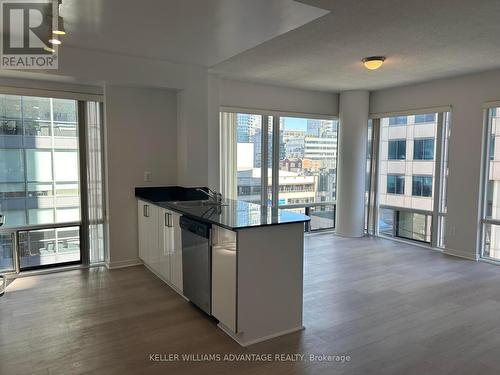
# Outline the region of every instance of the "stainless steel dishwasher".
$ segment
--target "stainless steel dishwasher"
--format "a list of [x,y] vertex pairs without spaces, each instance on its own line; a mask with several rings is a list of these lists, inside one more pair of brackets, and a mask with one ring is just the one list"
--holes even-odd
[[211,224],[206,223],[182,216],[180,219],[180,225],[182,232],[182,259],[183,281],[183,294],[194,304],[211,316]]

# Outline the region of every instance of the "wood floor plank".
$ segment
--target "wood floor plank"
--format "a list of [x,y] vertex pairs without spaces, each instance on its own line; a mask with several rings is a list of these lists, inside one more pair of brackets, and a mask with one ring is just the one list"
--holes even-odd
[[[0,375],[44,374],[240,374],[482,374],[500,374],[500,267],[454,258],[423,248],[372,237],[357,239],[342,238],[326,233],[305,236],[304,313],[305,330],[244,348],[238,345],[216,327],[215,323],[178,295],[142,266],[113,270],[94,268],[19,278],[10,284],[4,297],[0,297]],[[345,354],[350,356],[350,362],[315,361],[279,362],[248,361],[226,362],[187,361],[155,362],[148,357],[151,353],[170,354],[270,354],[297,353],[306,355]]]

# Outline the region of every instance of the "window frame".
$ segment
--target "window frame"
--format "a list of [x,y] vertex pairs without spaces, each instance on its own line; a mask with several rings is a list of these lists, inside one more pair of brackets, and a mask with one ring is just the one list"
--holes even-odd
[[[386,189],[386,194],[399,195],[404,195],[405,193],[405,175],[401,174],[387,174]],[[391,177],[395,178],[394,185],[394,192],[389,192],[389,178]],[[402,192],[400,193],[396,192],[398,191],[398,180],[403,182],[402,183]]]
[[[429,198],[433,196],[433,176],[431,175],[412,175],[412,197],[420,197]],[[424,191],[426,186],[425,181],[430,178],[430,195],[424,195]],[[420,180],[420,194],[415,194],[415,184],[419,178]]]
[[[431,240],[429,247],[445,249],[445,222],[447,215],[447,193],[449,163],[448,163],[451,138],[451,126],[452,110],[451,106],[444,106],[410,111],[372,114],[369,118],[373,123],[372,149],[376,151],[371,155],[374,165],[370,169],[370,190],[367,194],[373,202],[373,207],[370,207],[366,218],[367,224],[366,231],[377,236],[387,237],[380,230],[379,225],[380,209],[404,210],[431,215],[432,221],[430,230]],[[432,210],[425,210],[393,206],[380,202],[379,194],[393,194],[383,191],[379,183],[380,176],[388,173],[381,173],[381,163],[386,162],[381,159],[381,148],[382,120],[403,115],[412,116],[424,113],[435,113],[436,130],[434,148],[434,157],[432,161],[434,165],[432,174],[433,178],[432,198],[433,202]],[[396,241],[401,239],[388,236]]]
[[[57,202],[57,198],[68,198],[78,197],[79,207],[73,206],[69,209],[78,209],[80,213],[79,221],[58,222],[56,214],[58,208],[65,211],[66,207],[61,207],[54,203],[53,207],[46,209],[52,211],[53,221],[49,223],[30,224],[28,204],[24,210],[19,210],[25,219],[23,224],[5,228],[5,231],[13,234],[15,264],[15,269],[7,272],[19,273],[19,272],[81,264],[87,266],[93,263],[102,263],[106,258],[108,252],[107,239],[106,210],[102,210],[102,219],[103,229],[101,235],[103,239],[103,259],[91,261],[90,250],[87,227],[91,225],[87,213],[89,208],[88,199],[89,186],[87,178],[87,164],[89,157],[87,146],[92,147],[96,145],[88,143],[89,127],[86,108],[87,104],[95,104],[97,109],[96,114],[99,123],[100,165],[100,176],[93,176],[100,179],[102,184],[102,206],[106,207],[106,172],[104,162],[104,158],[106,150],[104,142],[105,127],[102,95],[46,90],[9,88],[0,91],[1,95],[20,97],[21,125],[22,132],[13,136],[18,136],[44,139],[52,139],[51,147],[35,147],[22,144],[23,173],[25,177],[23,182],[25,194],[22,199],[39,199],[29,195],[29,185],[52,185],[52,194],[47,197]],[[79,228],[80,254],[79,260],[20,267],[19,256],[19,233],[51,229],[57,230],[70,227]],[[52,180],[44,182],[27,178],[28,164],[26,155],[28,150],[50,152],[50,159]],[[54,161],[56,152],[67,152],[76,153],[78,181],[57,181],[55,177]],[[24,105],[33,99],[48,99],[50,108],[50,119],[38,120],[34,118],[24,117]],[[75,121],[56,121],[53,116],[54,112],[53,101],[67,100],[74,102]],[[49,128],[49,135],[42,134],[38,135],[29,134],[25,125],[30,122],[47,124]],[[78,195],[57,195],[55,187],[57,183],[61,184],[70,183],[78,187]],[[55,125],[60,123],[71,124],[74,128],[75,136],[56,135],[54,131]],[[75,138],[76,149],[67,149],[55,142],[55,138]],[[11,137],[7,134],[1,134],[2,137]]]
[[487,216],[488,210],[488,179],[490,172],[490,162],[494,159],[490,159],[492,143],[493,143],[493,148],[495,143],[490,137],[493,118],[497,118],[498,116],[497,110],[500,106],[500,102],[490,105],[485,105],[483,113],[483,132],[482,155],[481,182],[481,188],[480,192],[481,196],[480,200],[481,206],[480,226],[478,229],[478,237],[476,253],[479,258],[489,262],[500,263],[500,259],[485,255],[486,229],[487,225],[494,226],[500,226],[500,219],[495,219],[491,217]]
[[[436,113],[427,113],[423,114],[418,114],[414,115],[414,124],[416,125],[433,123],[436,122]],[[417,121],[417,118],[420,116],[424,116],[424,121]],[[427,116],[432,116],[432,119],[428,119]]]
[[[266,155],[271,158],[272,166],[269,177],[273,182],[269,188],[264,182],[268,179],[263,177],[267,174],[267,170],[261,174],[261,187],[262,191],[261,195],[262,205],[267,205],[276,208],[292,209],[299,208],[305,208],[306,214],[312,208],[332,205],[334,213],[334,228],[317,229],[318,231],[334,229],[336,224],[336,200],[296,204],[279,205],[279,183],[275,184],[274,181],[279,181],[280,141],[280,134],[279,121],[280,117],[287,117],[309,119],[328,120],[337,122],[337,142],[336,165],[338,166],[339,153],[338,152],[338,145],[340,125],[339,117],[330,115],[314,114],[308,113],[253,109],[239,107],[223,106],[219,106],[219,113],[220,119],[222,113],[228,113],[235,114],[242,113],[262,116],[262,136],[266,138],[262,143],[262,158],[264,161],[264,152],[268,153],[270,145],[271,155]],[[219,178],[219,183],[221,187],[225,187],[225,176],[226,170],[222,165],[220,150],[218,159],[220,175]],[[336,189],[338,186],[338,168],[335,177]],[[311,229],[310,225],[306,224],[306,232],[317,230]],[[222,134],[221,121],[219,121],[219,137]],[[269,205],[267,199],[270,193],[272,205]]]
[[[435,138],[432,138],[425,137],[421,138],[414,138],[413,143],[413,161],[434,161],[435,159]],[[425,158],[425,143],[429,141],[433,142],[432,143],[432,158]],[[423,142],[422,145],[421,154],[422,158],[416,158],[416,150],[417,152],[416,142]]]
[[[391,139],[389,140],[388,141],[388,161],[395,161],[399,160],[402,161],[407,160],[407,143],[406,139]],[[391,144],[395,145],[395,158],[391,157]],[[400,158],[400,152],[401,144],[404,144],[404,153],[403,157]]]
[[[399,115],[395,116],[390,116],[388,125],[391,126],[407,126],[408,124],[408,116],[404,116]],[[405,122],[399,122],[400,119],[404,118],[405,118]],[[391,120],[395,119],[395,123]]]

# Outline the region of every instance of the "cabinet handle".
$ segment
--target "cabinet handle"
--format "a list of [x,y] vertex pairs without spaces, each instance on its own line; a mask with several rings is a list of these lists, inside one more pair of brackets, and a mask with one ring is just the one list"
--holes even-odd
[[173,226],[172,223],[172,214],[170,213],[168,213],[168,227],[172,227]]
[[169,213],[165,212],[164,221],[164,223],[165,227],[169,227]]
[[144,205],[143,208],[143,213],[144,217],[149,217],[149,205]]

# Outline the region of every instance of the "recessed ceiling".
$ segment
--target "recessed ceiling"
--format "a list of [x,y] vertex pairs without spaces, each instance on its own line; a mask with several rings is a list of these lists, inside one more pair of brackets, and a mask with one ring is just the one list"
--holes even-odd
[[290,0],[126,0],[63,0],[62,12],[67,32],[63,45],[135,56],[206,66],[211,66],[255,46],[329,13],[325,10]]
[[[328,9],[332,13],[255,47],[214,66],[212,70],[224,77],[270,84],[321,90],[336,91],[359,89],[378,89],[498,68],[500,67],[500,0],[420,0],[416,1],[386,0],[367,1],[363,0],[301,0],[301,2]],[[385,55],[387,59],[381,70],[367,71],[361,63],[361,58],[373,55]]]

